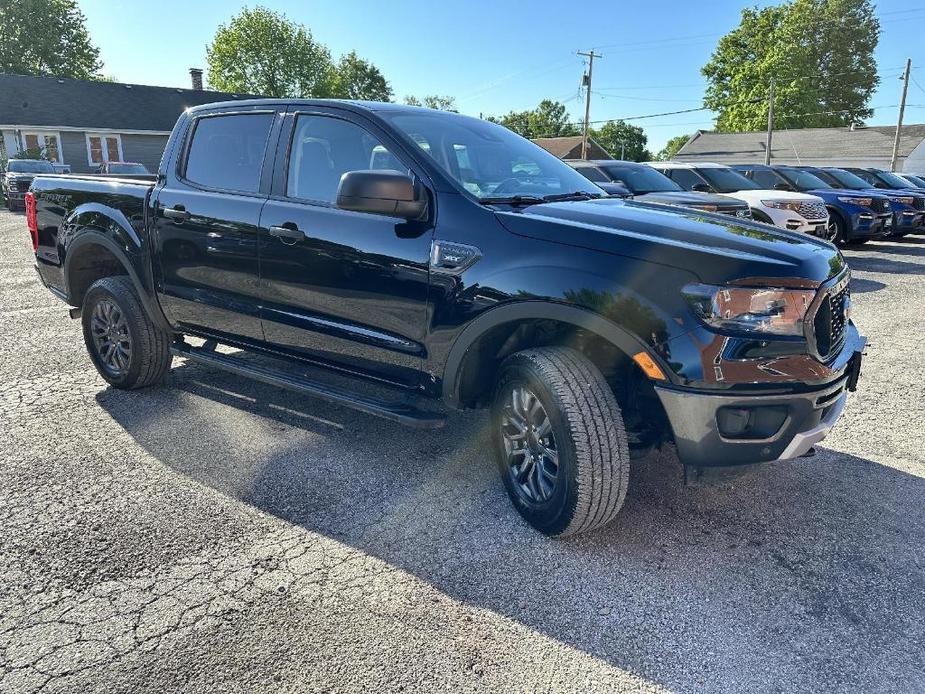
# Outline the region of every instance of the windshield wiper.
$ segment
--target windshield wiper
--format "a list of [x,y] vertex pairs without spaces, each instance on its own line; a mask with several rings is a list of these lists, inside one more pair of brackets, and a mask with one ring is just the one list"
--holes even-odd
[[529,195],[515,195],[513,196],[491,197],[478,198],[481,204],[498,204],[521,205],[526,205],[541,204],[548,201],[543,198]]
[[542,200],[549,202],[572,200],[582,200],[597,199],[605,196],[602,194],[598,194],[585,191],[575,191],[570,193],[552,194],[543,196]]

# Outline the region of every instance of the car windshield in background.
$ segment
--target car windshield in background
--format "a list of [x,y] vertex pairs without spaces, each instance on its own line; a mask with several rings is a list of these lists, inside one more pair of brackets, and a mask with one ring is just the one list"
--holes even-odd
[[144,165],[136,163],[114,163],[109,166],[110,173],[123,174],[148,174],[148,171]]
[[919,187],[925,187],[925,180],[921,177],[909,174],[903,174],[903,177],[909,180],[913,184]]
[[874,176],[889,187],[896,189],[903,189],[909,187],[909,183],[908,182],[889,172],[879,171],[873,174]]
[[725,168],[704,167],[696,170],[718,193],[727,193],[736,192],[742,190],[755,190],[762,188],[743,175],[731,169]]
[[820,175],[827,179],[831,179],[831,183],[835,186],[847,189],[858,190],[870,189],[873,186],[868,182],[853,173],[840,169],[827,169],[820,172]]
[[682,187],[658,171],[648,166],[625,166],[604,164],[599,167],[605,170],[614,182],[624,185],[632,194],[637,195],[658,192],[669,192],[684,191]]
[[776,169],[780,175],[784,177],[791,185],[799,191],[805,191],[819,189],[831,188],[831,185],[811,172],[799,169],[787,167],[780,167]]
[[538,146],[502,126],[468,117],[440,112],[433,113],[381,112],[393,125],[406,134],[447,173],[473,195],[479,198],[524,197],[538,197],[571,193],[585,193],[599,197],[606,193],[579,173]]
[[8,169],[10,172],[23,173],[55,173],[53,165],[47,161],[10,160],[8,161]]

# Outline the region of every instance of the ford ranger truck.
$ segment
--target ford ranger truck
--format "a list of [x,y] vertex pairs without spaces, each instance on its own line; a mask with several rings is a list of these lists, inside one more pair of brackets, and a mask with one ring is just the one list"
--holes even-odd
[[884,195],[834,187],[808,170],[792,166],[771,166],[756,164],[743,164],[732,167],[762,187],[803,192],[820,197],[828,208],[832,241],[841,245],[860,243],[887,235],[891,232],[893,218],[890,200]]
[[183,113],[170,136],[154,183],[93,177],[38,176],[27,199],[27,218],[40,280],[80,318],[88,354],[102,377],[115,388],[136,389],[158,383],[176,356],[417,427],[443,426],[450,408],[486,408],[493,456],[511,501],[531,526],[548,535],[569,535],[601,526],[614,517],[624,502],[632,457],[670,441],[687,469],[789,460],[806,454],[833,428],[858,380],[865,341],[851,321],[850,271],[836,247],[812,237],[716,213],[613,199],[559,159],[500,125],[452,113],[392,104],[317,100],[255,100],[198,106]]

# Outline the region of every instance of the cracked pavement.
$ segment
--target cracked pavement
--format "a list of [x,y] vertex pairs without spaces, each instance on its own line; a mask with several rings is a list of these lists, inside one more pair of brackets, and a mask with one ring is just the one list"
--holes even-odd
[[509,504],[487,451],[486,420],[482,413],[455,414],[444,431],[417,431],[176,359],[167,380],[156,388],[129,393],[112,390],[96,375],[85,353],[79,327],[34,275],[24,217],[0,211],[0,632],[0,692],[227,692],[382,691],[858,692],[925,691],[925,458],[920,439],[925,428],[925,236],[874,244],[846,253],[854,272],[855,318],[871,342],[859,392],[850,397],[844,418],[814,456],[685,487],[670,449],[634,464],[627,503],[615,522],[603,530],[566,541],[549,540],[528,529]]

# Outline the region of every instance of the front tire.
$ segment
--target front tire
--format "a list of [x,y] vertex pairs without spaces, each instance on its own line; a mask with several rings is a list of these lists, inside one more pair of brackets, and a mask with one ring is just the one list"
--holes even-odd
[[90,357],[101,376],[116,389],[135,389],[154,385],[162,379],[171,364],[170,334],[154,325],[144,310],[131,281],[125,275],[101,278],[93,283],[85,294],[81,314],[84,338]]
[[492,408],[493,449],[505,487],[512,502],[524,519],[540,532],[552,536],[567,536],[597,528],[612,520],[623,505],[629,480],[629,450],[621,411],[612,391],[599,370],[577,350],[563,347],[546,347],[526,350],[510,356],[502,364]]

